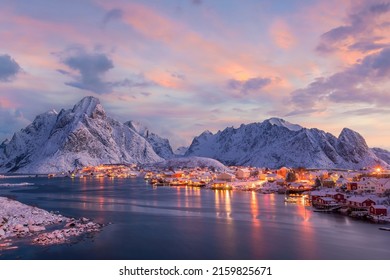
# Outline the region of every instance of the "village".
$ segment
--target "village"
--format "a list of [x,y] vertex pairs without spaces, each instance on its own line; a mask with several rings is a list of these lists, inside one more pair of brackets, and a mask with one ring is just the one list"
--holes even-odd
[[297,203],[303,200],[317,212],[337,212],[354,217],[368,219],[375,222],[390,222],[389,208],[390,204],[390,171],[377,167],[370,169],[357,171],[347,170],[326,170],[298,168],[293,169],[284,167],[274,170],[265,168],[231,166],[224,170],[217,170],[213,167],[196,167],[164,168],[152,166],[148,167],[142,167],[135,165],[126,165],[122,164],[114,165],[106,165],[85,167],[70,174],[72,178],[102,177],[119,178],[129,178],[142,177],[154,188],[162,186],[182,186],[221,190],[246,191],[258,192],[263,194],[276,193],[285,195],[285,203]]

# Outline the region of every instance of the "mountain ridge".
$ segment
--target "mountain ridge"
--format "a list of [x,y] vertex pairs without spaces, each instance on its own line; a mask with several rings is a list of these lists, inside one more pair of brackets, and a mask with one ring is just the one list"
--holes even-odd
[[0,172],[35,173],[45,173],[69,171],[87,165],[96,165],[104,163],[150,163],[162,161],[153,148],[145,138],[127,126],[106,115],[104,109],[97,98],[88,95],[74,105],[72,109],[63,109],[58,113],[54,110],[38,115],[30,125],[13,135],[12,139],[2,145],[0,153]]
[[200,156],[213,158],[227,165],[237,165],[276,168],[283,166],[292,167],[361,169],[368,166],[379,165],[387,166],[388,164],[376,156],[359,133],[347,128],[343,129],[338,137],[316,128],[306,128],[288,122],[282,119],[272,118],[257,123],[243,124],[239,128],[228,127],[214,134],[206,130],[194,139],[184,156]]

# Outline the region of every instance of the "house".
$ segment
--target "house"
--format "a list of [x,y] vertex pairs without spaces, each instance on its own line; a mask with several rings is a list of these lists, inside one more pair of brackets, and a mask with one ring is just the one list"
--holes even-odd
[[311,191],[310,194],[310,199],[311,201],[315,201],[320,197],[324,197],[326,196],[326,192],[322,191]]
[[340,177],[340,178],[336,180],[336,187],[341,188],[339,187],[347,186],[347,185],[349,181],[347,179],[343,178]]
[[380,216],[387,216],[387,207],[383,205],[371,205],[369,209],[369,213],[373,215]]
[[332,178],[328,178],[328,179],[323,180],[322,185],[323,183],[323,186],[328,188],[332,188],[336,186],[335,182]]
[[376,187],[375,192],[378,194],[383,194],[388,190],[390,190],[390,179],[388,178],[382,178],[380,179],[379,179],[377,184]]
[[236,178],[241,179],[245,179],[249,178],[251,173],[249,169],[245,168],[242,168],[237,170],[235,176],[236,174]]
[[216,180],[212,182],[211,187],[213,189],[218,189],[216,190],[225,189],[232,189],[232,186],[229,186],[226,181],[225,181]]
[[337,201],[330,197],[318,197],[314,204],[314,205],[328,207],[333,206],[337,206],[340,204]]
[[358,182],[357,183],[357,191],[362,192],[370,192],[374,193],[377,185],[378,185],[378,181],[376,178],[372,178],[364,177]]
[[228,181],[230,182],[234,180],[235,178],[236,177],[232,174],[228,173],[220,173],[222,174],[218,174],[216,179],[220,181]]
[[329,197],[333,199],[338,202],[345,202],[346,198],[345,200],[345,195],[342,193],[334,191],[331,191],[326,193],[326,197]]
[[348,182],[346,186],[347,186],[347,190],[352,191],[357,190],[357,182]]
[[280,177],[280,176],[274,173],[270,173],[272,174],[266,174],[266,178],[265,179],[269,182],[273,182],[282,177]]
[[375,205],[376,203],[372,199],[365,197],[357,197],[355,196],[348,198],[346,202],[348,203],[347,204],[350,208],[361,209],[368,209],[371,205]]

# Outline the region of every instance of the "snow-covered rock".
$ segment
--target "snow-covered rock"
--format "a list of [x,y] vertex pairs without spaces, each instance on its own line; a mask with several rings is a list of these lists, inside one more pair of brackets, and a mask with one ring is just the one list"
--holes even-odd
[[[103,225],[93,222],[86,218],[75,219],[65,217],[61,215],[51,213],[39,208],[30,206],[8,198],[0,197],[0,249],[10,250],[17,247],[12,245],[13,239],[17,238],[32,237],[37,236],[31,241],[35,244],[44,245],[61,244],[69,241],[74,237],[87,233],[96,232],[100,231]],[[57,230],[48,229],[51,225],[56,225]],[[4,239],[8,242],[1,243]],[[67,226],[71,224],[71,229]]]
[[293,167],[322,168],[340,168],[357,169],[365,167],[370,167],[377,164],[386,165],[386,163],[377,157],[367,145],[363,137],[356,132],[349,129],[344,129],[338,138],[319,129],[307,129],[280,119],[273,118],[259,123],[244,124],[237,128],[229,127],[214,134],[207,130],[194,139],[185,156],[200,156],[214,158],[227,165],[240,165],[277,168],[284,166]]
[[162,169],[171,169],[194,168],[198,168],[196,167],[204,168],[206,167],[210,169],[214,169],[215,171],[226,172],[229,170],[227,167],[220,162],[214,159],[202,157],[196,157],[194,156],[190,157],[183,157],[173,158],[153,165]]
[[19,132],[15,133],[11,140],[2,144],[0,148],[0,172],[35,173],[48,173],[72,171],[76,168],[88,165],[96,165],[108,163],[151,163],[163,160],[154,150],[150,143],[141,135],[127,126],[107,116],[98,99],[90,96],[84,98],[71,109],[62,110],[58,113],[53,110],[37,116],[31,124]]
[[145,138],[145,139],[153,148],[153,149],[156,153],[156,154],[165,159],[168,159],[174,157],[174,154],[168,139],[160,137],[160,136],[150,131],[146,126],[139,122],[135,121],[129,121],[124,124],[126,125],[132,129],[140,135]]
[[187,151],[189,147],[181,146],[182,147],[178,147],[174,152],[175,155],[181,156],[185,155],[185,154]]
[[384,149],[378,148],[373,148],[371,149],[375,154],[376,156],[384,161],[389,164],[390,164],[390,151]]

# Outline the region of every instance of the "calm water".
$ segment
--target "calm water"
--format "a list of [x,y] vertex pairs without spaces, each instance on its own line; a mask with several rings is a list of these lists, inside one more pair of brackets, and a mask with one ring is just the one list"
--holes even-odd
[[78,243],[45,247],[25,245],[14,251],[1,252],[0,259],[169,259],[390,259],[390,232],[378,230],[378,225],[368,223],[335,214],[313,213],[310,208],[299,204],[284,204],[283,195],[247,192],[217,191],[193,188],[177,187],[161,187],[154,189],[146,184],[143,179],[102,179],[36,178],[17,178],[12,179],[0,179],[0,183],[32,182],[35,186],[21,187],[0,187],[0,195],[12,197],[24,203],[37,206],[50,211],[59,211],[62,215],[72,217],[89,217],[100,223],[110,224],[92,238],[86,238]]

